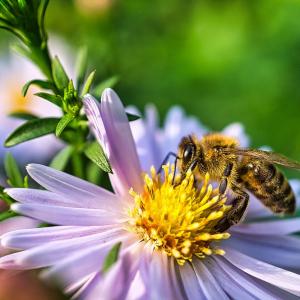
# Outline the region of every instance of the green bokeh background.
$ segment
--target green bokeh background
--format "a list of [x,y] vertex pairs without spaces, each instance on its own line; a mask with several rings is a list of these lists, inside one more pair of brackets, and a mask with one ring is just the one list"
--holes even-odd
[[[83,44],[88,45],[90,66],[97,69],[98,80],[117,74],[121,77],[116,89],[126,104],[134,104],[142,110],[146,103],[151,102],[157,105],[162,119],[172,105],[179,104],[190,114],[196,115],[205,124],[214,130],[219,130],[231,122],[242,122],[251,137],[254,146],[269,145],[275,150],[300,161],[300,89],[300,2],[295,0],[248,0],[190,1],[168,0],[162,1],[114,0],[104,11],[85,13],[73,1],[51,0],[46,21],[49,30],[64,37],[76,50]],[[2,33],[1,46],[6,48],[9,35]]]

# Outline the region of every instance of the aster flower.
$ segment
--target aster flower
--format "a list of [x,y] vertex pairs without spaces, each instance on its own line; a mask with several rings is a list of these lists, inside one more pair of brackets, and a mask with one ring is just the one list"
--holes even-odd
[[[27,169],[30,176],[47,190],[23,189],[8,189],[7,193],[19,202],[11,206],[14,211],[57,226],[53,227],[19,230],[1,236],[1,246],[20,251],[0,258],[0,267],[8,269],[24,269],[45,268],[41,275],[47,279],[60,279],[65,291],[83,299],[294,299],[300,296],[299,256],[300,240],[289,235],[300,230],[299,218],[257,221],[261,215],[269,215],[252,196],[247,222],[231,228],[230,232],[216,233],[211,230],[229,208],[225,201],[211,185],[208,173],[200,190],[193,186],[193,174],[189,173],[184,181],[173,186],[173,167],[165,166],[162,176],[157,175],[156,171],[166,151],[174,151],[182,135],[193,132],[200,134],[206,131],[194,119],[186,118],[177,107],[168,115],[166,126],[161,131],[157,128],[153,108],[148,109],[146,120],[139,120],[129,125],[122,103],[112,90],[108,89],[103,93],[101,105],[90,96],[86,96],[85,109],[95,136],[106,150],[114,173],[109,175],[114,193],[72,176],[41,165],[29,165]],[[110,248],[117,242],[122,242],[119,259],[106,274],[102,271],[103,262]],[[227,134],[239,137],[242,132],[240,125],[236,124],[224,130]],[[247,143],[247,138],[241,137],[241,143]],[[300,184],[295,181],[295,189]]]

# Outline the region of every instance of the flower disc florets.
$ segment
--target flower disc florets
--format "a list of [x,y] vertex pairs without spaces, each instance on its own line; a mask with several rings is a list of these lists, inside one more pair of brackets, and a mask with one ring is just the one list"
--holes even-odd
[[193,173],[189,171],[181,182],[178,176],[173,183],[174,165],[170,169],[169,165],[163,166],[164,176],[159,176],[153,166],[151,169],[151,178],[148,174],[144,175],[144,190],[142,194],[138,194],[131,190],[130,193],[134,198],[135,206],[129,211],[131,219],[130,226],[140,237],[144,242],[152,242],[154,249],[164,251],[167,255],[175,257],[178,263],[183,265],[187,260],[191,262],[193,255],[203,258],[207,255],[216,254],[224,254],[223,250],[215,248],[212,243],[213,242],[229,238],[229,233],[220,233],[215,231],[215,226],[231,207],[225,204],[226,198],[222,196],[218,193],[218,189],[214,190],[211,184],[209,184],[209,174],[206,175],[201,186],[196,185]]

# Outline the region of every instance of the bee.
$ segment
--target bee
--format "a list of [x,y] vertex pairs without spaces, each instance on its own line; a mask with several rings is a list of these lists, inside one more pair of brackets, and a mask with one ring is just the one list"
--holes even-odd
[[222,219],[217,226],[216,231],[221,232],[240,222],[245,214],[249,200],[249,192],[255,195],[264,205],[275,213],[282,214],[292,214],[295,210],[295,196],[288,181],[281,171],[274,166],[279,165],[289,168],[300,169],[300,164],[276,153],[255,149],[244,149],[239,147],[238,141],[234,138],[217,133],[212,133],[202,137],[200,140],[194,135],[190,135],[183,137],[179,145],[177,154],[173,153],[168,154],[175,156],[181,180],[183,180],[188,170],[192,170],[196,179],[203,179],[207,171],[210,175],[211,180],[218,182],[219,186],[219,194],[224,195],[229,189],[232,193],[232,207]]

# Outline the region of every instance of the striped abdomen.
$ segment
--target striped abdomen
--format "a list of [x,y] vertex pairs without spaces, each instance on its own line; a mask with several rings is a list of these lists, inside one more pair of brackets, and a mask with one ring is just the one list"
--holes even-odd
[[295,196],[289,183],[282,173],[274,165],[264,161],[256,160],[249,158],[243,158],[238,171],[239,176],[238,180],[243,184],[245,188],[255,195],[259,199],[263,202],[263,204],[272,210],[273,212],[277,213],[292,214],[295,210]]

